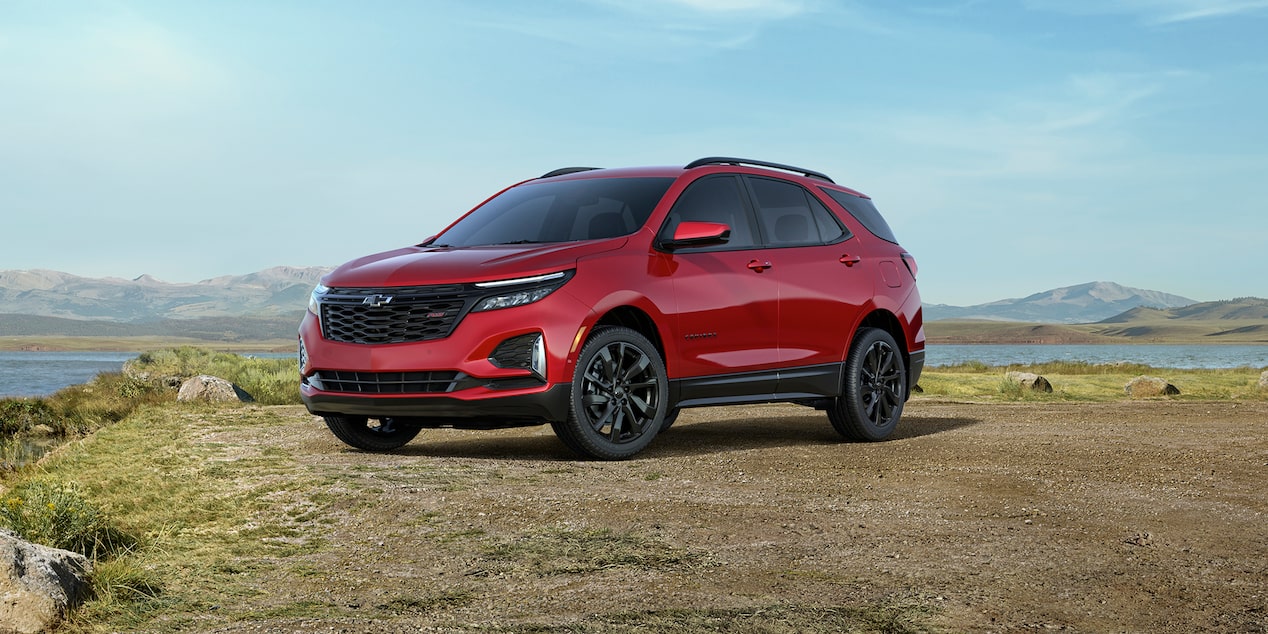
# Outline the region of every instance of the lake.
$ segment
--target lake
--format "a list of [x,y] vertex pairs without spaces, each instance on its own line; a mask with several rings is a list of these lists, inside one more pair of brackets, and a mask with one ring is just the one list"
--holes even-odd
[[[1082,361],[1098,365],[1124,361],[1162,367],[1190,369],[1199,368],[1268,367],[1268,345],[1177,345],[1155,344],[1127,345],[937,345],[927,347],[926,365],[931,368],[975,361],[995,366],[1002,366],[1051,361]],[[71,385],[88,382],[99,373],[120,371],[124,362],[138,354],[130,352],[0,352],[0,398],[45,396]],[[286,358],[290,353],[252,353],[256,356],[270,358]]]
[[[101,372],[117,372],[121,370],[124,362],[137,356],[137,352],[50,352],[0,351],[0,397],[30,397],[47,396],[65,387],[88,382]],[[283,358],[292,357],[294,353],[252,353],[249,355],[265,358]]]
[[931,345],[927,347],[926,365],[930,367],[947,366],[973,361],[980,361],[988,365],[1001,366],[1058,361],[1080,361],[1095,364],[1110,364],[1118,362],[1140,363],[1156,367],[1187,369],[1232,368],[1241,367],[1268,368],[1268,345],[1199,345],[1165,344],[1111,345],[1054,345],[1034,344],[1022,345],[1000,344],[996,345]]

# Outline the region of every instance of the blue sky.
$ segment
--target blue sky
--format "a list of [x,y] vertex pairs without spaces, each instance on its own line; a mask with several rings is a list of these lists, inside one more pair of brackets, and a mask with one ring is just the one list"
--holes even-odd
[[334,265],[356,256],[418,242],[504,185],[566,165],[682,164],[707,155],[743,156],[812,167],[872,196],[919,265],[925,302],[968,305],[1102,279],[1207,301],[1268,292],[1268,0],[1051,0],[924,2],[782,0],[229,2],[0,0],[0,269],[55,269],[89,277],[149,275],[182,283],[281,265]]

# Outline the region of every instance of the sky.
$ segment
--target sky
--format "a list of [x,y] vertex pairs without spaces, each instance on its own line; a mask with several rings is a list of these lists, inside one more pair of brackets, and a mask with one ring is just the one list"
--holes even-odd
[[504,186],[564,166],[683,165],[701,156],[739,156],[804,166],[870,195],[920,266],[919,284],[925,303],[971,305],[1094,281],[1109,281],[1204,301],[1268,295],[1268,0],[984,0],[934,1],[722,0],[362,1],[0,0],[0,269],[50,269],[88,277],[155,277],[168,282],[191,282],[278,266],[333,266],[355,257],[420,242]]

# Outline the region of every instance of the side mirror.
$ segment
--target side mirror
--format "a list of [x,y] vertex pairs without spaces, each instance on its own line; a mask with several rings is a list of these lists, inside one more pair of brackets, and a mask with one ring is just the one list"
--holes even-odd
[[726,243],[729,239],[731,232],[731,228],[723,223],[684,221],[675,228],[672,239],[664,242],[663,246],[670,249],[693,246],[700,246]]

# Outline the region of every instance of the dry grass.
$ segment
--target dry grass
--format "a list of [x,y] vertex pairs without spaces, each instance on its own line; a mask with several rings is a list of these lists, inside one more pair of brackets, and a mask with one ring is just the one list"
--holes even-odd
[[[1138,364],[1091,364],[1075,362],[1056,362],[1040,364],[993,367],[975,362],[954,366],[925,368],[920,380],[923,395],[970,399],[1001,400],[1108,401],[1127,399],[1125,388],[1129,381],[1141,375],[1160,377],[1180,389],[1180,395],[1167,398],[1186,400],[1268,400],[1268,390],[1257,387],[1261,370],[1253,368],[1209,369],[1177,369],[1159,368]],[[1008,371],[1030,372],[1046,377],[1053,387],[1053,393],[1034,392],[1022,389],[1004,377]]]

